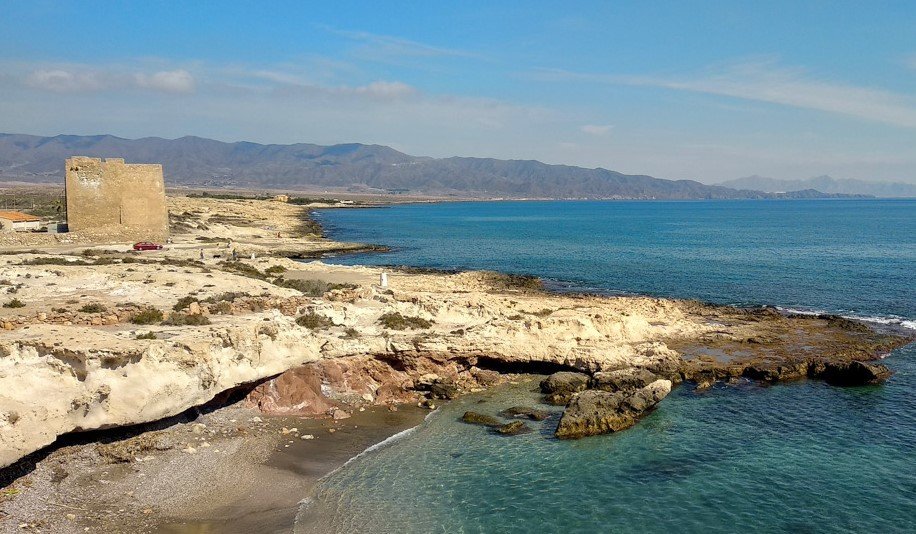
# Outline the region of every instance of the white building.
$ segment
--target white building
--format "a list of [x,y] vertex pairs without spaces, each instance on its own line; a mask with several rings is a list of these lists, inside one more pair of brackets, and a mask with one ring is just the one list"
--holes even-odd
[[31,215],[16,211],[0,211],[0,231],[24,231],[39,230],[41,226],[41,222],[40,218]]

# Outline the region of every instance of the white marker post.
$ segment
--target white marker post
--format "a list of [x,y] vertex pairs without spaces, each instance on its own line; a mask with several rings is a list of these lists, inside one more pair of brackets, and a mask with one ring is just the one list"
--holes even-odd
[[388,286],[388,278],[387,273],[383,272],[380,275],[380,287],[385,288],[389,287]]

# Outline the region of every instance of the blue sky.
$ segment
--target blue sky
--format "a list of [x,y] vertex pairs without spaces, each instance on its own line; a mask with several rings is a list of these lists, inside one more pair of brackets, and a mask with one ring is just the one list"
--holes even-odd
[[4,30],[0,35],[0,131],[43,135],[109,133],[126,137],[197,135],[230,141],[386,144],[415,155],[521,158],[712,182],[753,174],[795,179],[828,173],[836,177],[916,182],[916,2],[651,2],[77,2],[7,1],[0,2]]

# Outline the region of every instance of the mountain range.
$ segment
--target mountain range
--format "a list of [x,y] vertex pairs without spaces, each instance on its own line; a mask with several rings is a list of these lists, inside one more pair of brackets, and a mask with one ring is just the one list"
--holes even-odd
[[246,142],[229,143],[191,136],[171,140],[153,137],[130,140],[109,135],[82,136],[68,135],[44,137],[21,134],[0,134],[0,181],[63,182],[64,160],[73,155],[124,158],[127,162],[163,164],[167,185],[304,190],[315,189],[438,195],[487,198],[595,198],[680,199],[809,198],[839,196],[809,189],[783,193],[776,193],[705,184],[691,180],[666,180],[644,175],[630,175],[600,168],[594,169],[563,165],[550,165],[532,160],[506,160],[462,157],[436,158],[412,156],[382,145],[344,144],[325,146],[312,144],[268,145]]
[[754,175],[722,182],[718,185],[732,188],[757,190],[774,193],[778,192],[814,189],[826,193],[898,198],[909,197],[916,197],[916,184],[911,184],[896,182],[875,182],[852,179],[836,179],[826,175],[804,179],[789,180],[783,179],[777,179]]

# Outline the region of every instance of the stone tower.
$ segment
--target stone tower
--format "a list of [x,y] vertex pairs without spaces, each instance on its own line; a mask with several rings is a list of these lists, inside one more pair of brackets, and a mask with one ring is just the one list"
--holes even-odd
[[91,231],[140,239],[165,239],[168,235],[168,217],[162,168],[161,164],[125,164],[123,159],[113,158],[102,159],[76,156],[66,160],[66,178],[65,182],[68,226],[70,232]]

